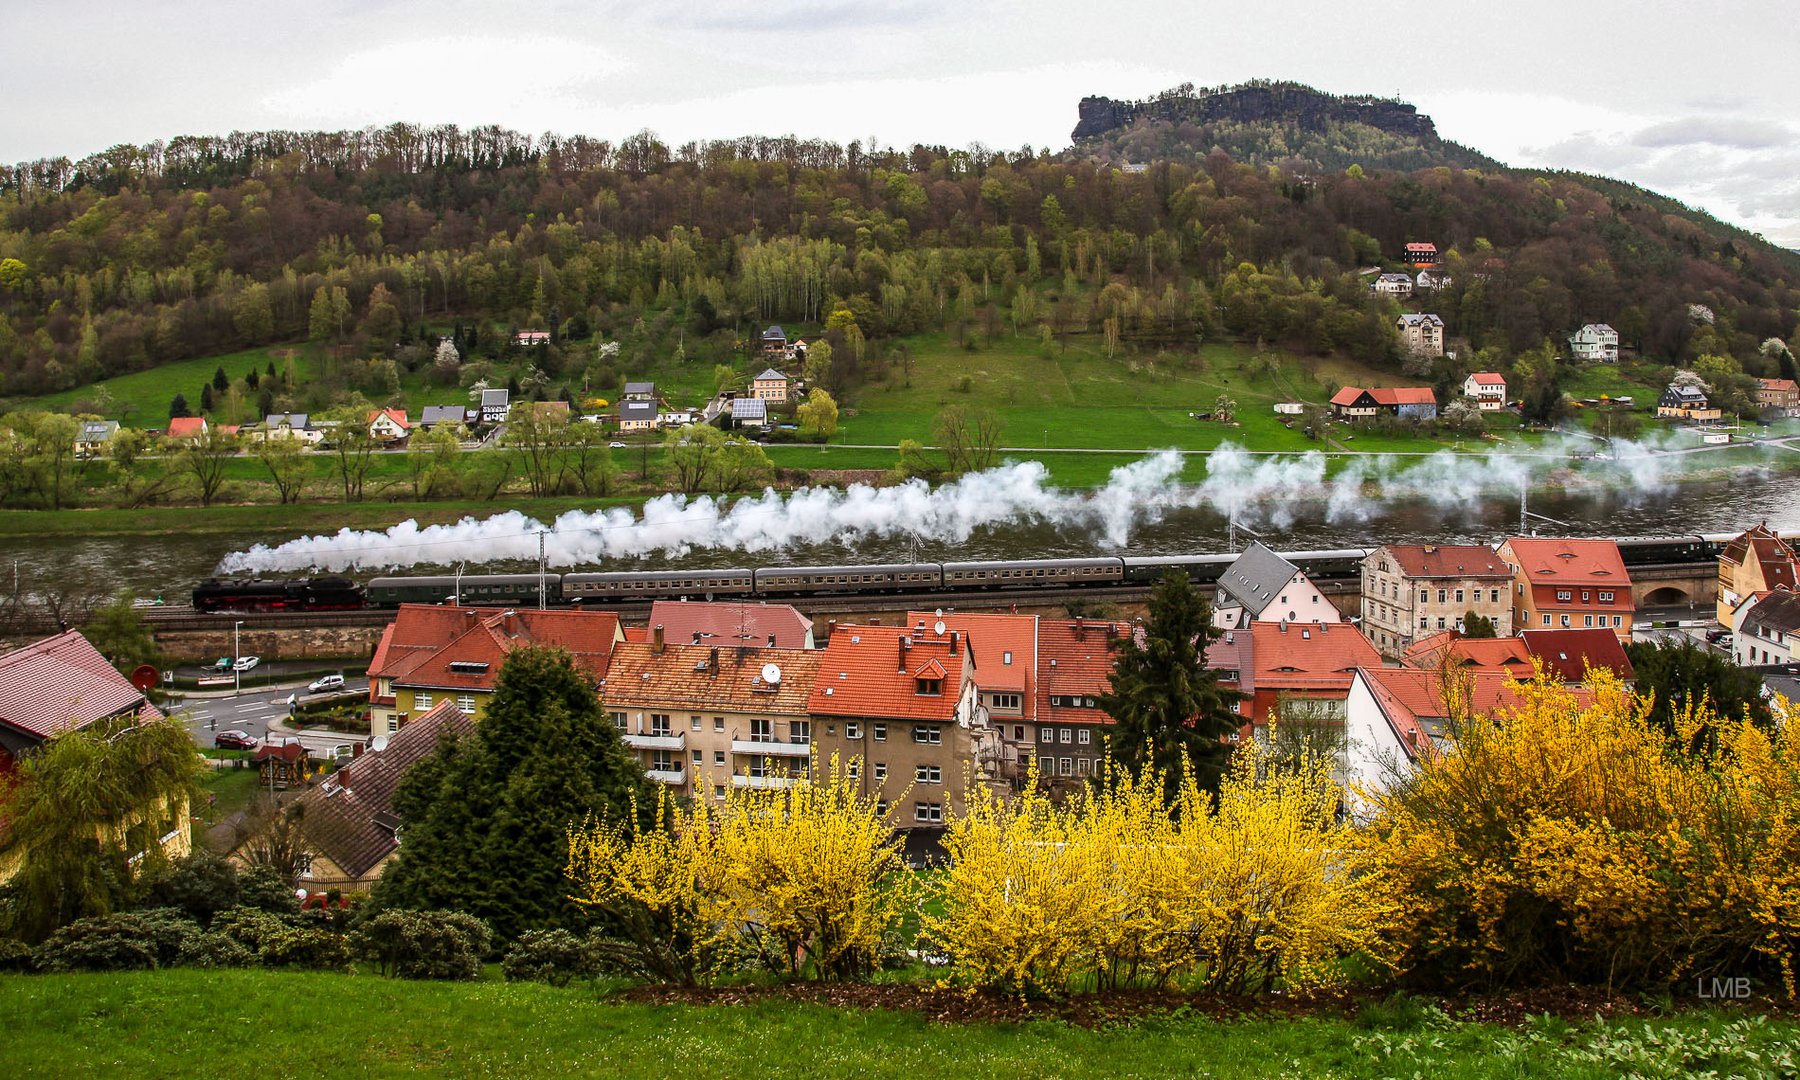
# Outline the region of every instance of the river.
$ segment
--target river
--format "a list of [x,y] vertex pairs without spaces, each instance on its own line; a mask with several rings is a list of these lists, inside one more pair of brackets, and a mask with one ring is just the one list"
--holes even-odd
[[[1549,535],[1649,536],[1737,532],[1762,520],[1783,531],[1800,531],[1800,475],[1742,473],[1727,481],[1685,483],[1654,494],[1538,492],[1531,497],[1530,511],[1563,524],[1535,521],[1536,531]],[[208,534],[145,539],[115,537],[0,540],[0,575],[11,569],[25,594],[120,592],[178,602],[228,554],[258,543],[276,544],[299,534]],[[1493,542],[1519,530],[1518,498],[1498,496],[1467,503],[1451,511],[1423,500],[1398,500],[1368,507],[1366,519],[1350,523],[1328,521],[1324,504],[1292,506],[1293,519],[1279,528],[1258,526],[1262,540],[1281,551],[1375,546],[1387,542]],[[1044,522],[982,526],[961,544],[920,541],[915,551],[920,560],[1035,558],[1117,553],[1146,555],[1228,551],[1229,523],[1212,509],[1174,509],[1155,522],[1137,526],[1124,550],[1108,547],[1097,530],[1064,528]],[[834,542],[796,546],[777,552],[703,550],[676,557],[612,560],[606,569],[904,561],[915,553],[905,539],[880,539],[851,544]],[[1247,543],[1249,533],[1240,529],[1238,543]],[[497,568],[523,568],[514,562]]]

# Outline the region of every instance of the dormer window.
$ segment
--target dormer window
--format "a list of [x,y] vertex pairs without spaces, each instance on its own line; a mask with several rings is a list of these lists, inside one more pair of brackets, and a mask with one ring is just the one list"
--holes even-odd
[[941,696],[942,690],[942,680],[937,678],[919,678],[915,680],[916,686],[916,694],[922,696]]
[[469,661],[451,661],[449,667],[451,672],[457,674],[479,675],[485,673],[489,669],[489,664],[485,662]]

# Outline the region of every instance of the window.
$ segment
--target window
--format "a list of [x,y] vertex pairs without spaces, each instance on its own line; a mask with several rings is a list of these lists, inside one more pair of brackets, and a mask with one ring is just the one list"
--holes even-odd
[[1590,614],[1583,616],[1584,621],[1583,626],[1589,628],[1593,627],[1593,616]]
[[915,821],[923,823],[934,823],[942,821],[942,808],[941,803],[915,802]]
[[847,777],[851,780],[859,780],[861,773],[860,761],[853,757],[847,764]]
[[473,715],[476,710],[476,700],[474,695],[458,695],[457,702],[458,709],[468,715]]
[[942,730],[940,725],[916,724],[913,729],[913,742],[920,744],[929,744],[933,745],[940,744],[942,740]]
[[1428,590],[1421,589],[1419,595],[1419,603],[1425,603],[1429,602],[1429,595]]
[[1561,627],[1566,628],[1571,627],[1571,616],[1568,614],[1562,614],[1560,617],[1560,621]]
[[845,735],[847,739],[855,740],[861,738],[861,725],[857,722],[847,722],[845,726]]
[[1042,743],[1053,743],[1055,739],[1055,733],[1053,728],[1045,727],[1040,730],[1040,738]]
[[873,778],[877,781],[885,781],[888,774],[888,765],[884,762],[875,762],[873,765]]
[[[414,709],[421,711],[429,709],[433,706],[433,694],[426,692],[415,692],[414,699]],[[623,714],[615,714],[616,717],[622,718]]]
[[1438,603],[1442,604],[1447,601],[1447,590],[1443,588],[1437,589],[1438,595]]
[[1572,601],[1572,591],[1566,590],[1558,590],[1555,595],[1557,601],[1564,602]]
[[1618,615],[1612,615],[1612,626],[1616,628],[1620,627],[1622,624],[1622,617]]
[[942,692],[942,679],[920,678],[916,680],[916,694],[922,696],[939,696]]
[[992,707],[997,709],[1016,710],[1020,709],[1021,695],[1009,693],[998,693],[991,695]]
[[1419,625],[1420,629],[1429,629],[1429,619],[1425,616],[1421,616],[1419,619]]
[[1076,759],[1077,775],[1084,777],[1089,775],[1090,765],[1090,759],[1084,758]]
[[753,777],[764,778],[771,775],[768,755],[753,755],[749,757],[748,774]]
[[1465,592],[1464,590],[1459,588],[1455,590],[1455,601],[1460,604],[1464,602]]
[[890,806],[889,802],[885,800],[879,800],[876,805],[878,815],[884,817],[888,814]]
[[703,751],[696,749],[691,752],[691,758],[692,764],[696,767],[703,765]]
[[1498,603],[1500,591],[1497,587],[1491,590],[1491,602]]
[[751,719],[750,725],[752,742],[775,742],[772,720],[765,718]]
[[1598,600],[1602,603],[1610,603],[1614,601],[1614,593],[1609,591],[1600,591],[1598,594]]
[[872,726],[873,737],[875,741],[886,741],[887,736],[886,723],[874,723]]
[[651,760],[651,767],[652,771],[667,772],[675,771],[676,766],[671,752],[666,750],[652,751]]
[[1003,665],[1011,665],[1013,662],[1013,653],[1009,650],[1003,652]]
[[794,743],[807,743],[811,741],[810,730],[810,720],[790,720],[789,725],[789,742]]
[[713,791],[715,799],[723,799],[725,796],[725,789],[723,785],[715,785]]
[[702,730],[703,726],[703,718],[697,714],[690,717],[690,727],[692,731],[698,732]]
[[918,765],[915,769],[915,782],[922,783],[941,784],[941,767],[934,765]]
[[716,732],[723,732],[725,729],[725,724],[724,717],[716,715],[713,719],[713,730]]
[[1552,616],[1548,613],[1544,613],[1542,616],[1542,626],[1549,627],[1552,623]]
[[654,737],[667,737],[671,735],[670,717],[665,714],[653,714],[650,719],[650,735]]
[[1241,701],[1233,700],[1230,704],[1230,708],[1233,713],[1237,714],[1241,712]]
[[1061,776],[1067,777],[1073,775],[1072,759],[1069,757],[1061,757],[1059,760],[1059,767],[1058,771]]
[[1581,594],[1581,600],[1585,603],[1590,601],[1590,592],[1585,590]]
[[722,750],[716,750],[714,753],[714,761],[715,765],[726,765],[726,753]]
[[1437,629],[1441,630],[1446,628],[1446,618],[1440,615],[1437,619]]
[[1080,745],[1089,745],[1091,741],[1092,732],[1085,728],[1078,730],[1077,741]]
[[1024,727],[1015,724],[1014,731],[1014,741],[1023,741],[1025,737],[1024,734]]
[[1059,741],[1063,744],[1068,744],[1072,742],[1072,729],[1065,728],[1060,730],[1059,735]]

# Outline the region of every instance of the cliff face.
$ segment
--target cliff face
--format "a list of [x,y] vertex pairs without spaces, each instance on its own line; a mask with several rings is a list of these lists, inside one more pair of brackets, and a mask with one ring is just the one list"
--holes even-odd
[[1211,92],[1173,92],[1145,101],[1128,102],[1090,95],[1079,104],[1079,121],[1071,136],[1076,142],[1122,128],[1140,119],[1201,124],[1223,122],[1250,123],[1279,122],[1293,124],[1306,131],[1322,132],[1331,124],[1359,123],[1406,138],[1436,140],[1435,124],[1409,104],[1391,100],[1335,97],[1304,87],[1289,85],[1258,85]]

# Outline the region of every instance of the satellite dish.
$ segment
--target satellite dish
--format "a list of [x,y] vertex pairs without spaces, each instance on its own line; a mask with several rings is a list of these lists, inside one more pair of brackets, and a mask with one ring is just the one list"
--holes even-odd
[[369,744],[371,750],[378,753],[386,750],[388,743],[388,736],[374,736]]
[[160,674],[155,666],[147,664],[136,666],[130,676],[130,681],[133,686],[142,692],[146,692],[157,684]]
[[943,609],[940,607],[934,611],[934,617],[941,619],[944,613]]
[[764,682],[770,684],[779,684],[781,676],[781,670],[779,665],[771,662],[764,665],[761,670],[761,676]]
[[946,627],[941,618],[934,623],[934,631],[936,635],[941,637],[945,632]]

